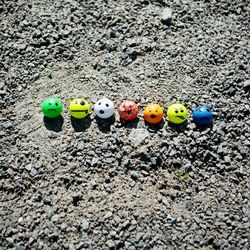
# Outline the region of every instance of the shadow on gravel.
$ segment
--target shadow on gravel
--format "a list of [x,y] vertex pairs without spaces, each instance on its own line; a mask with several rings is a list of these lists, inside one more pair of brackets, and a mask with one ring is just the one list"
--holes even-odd
[[49,130],[56,132],[58,132],[62,131],[62,127],[64,122],[64,118],[60,115],[59,117],[55,118],[49,118],[44,116],[44,119],[43,119],[45,127]]
[[138,122],[139,122],[139,118],[134,119],[136,120],[130,121],[126,121],[121,119],[120,122],[121,122],[121,126],[123,127],[132,129],[133,128],[137,128]]
[[168,125],[170,128],[172,130],[179,133],[182,132],[183,132],[188,129],[187,128],[188,123],[186,120],[184,123],[180,124],[174,124],[168,121]]
[[150,132],[156,132],[164,127],[165,123],[165,122],[164,118],[159,124],[151,124],[145,121],[144,120],[145,125]]
[[71,123],[73,128],[75,132],[83,132],[88,129],[91,125],[91,120],[89,114],[88,116],[82,119],[77,119],[71,116]]
[[213,127],[213,123],[212,123],[208,125],[196,125],[195,129],[193,130],[197,131],[202,132],[208,129],[209,128],[210,128],[212,132]]
[[105,132],[109,132],[110,130],[111,125],[114,124],[115,120],[115,116],[114,115],[111,117],[106,119],[102,119],[96,116],[95,119],[97,124],[100,131]]

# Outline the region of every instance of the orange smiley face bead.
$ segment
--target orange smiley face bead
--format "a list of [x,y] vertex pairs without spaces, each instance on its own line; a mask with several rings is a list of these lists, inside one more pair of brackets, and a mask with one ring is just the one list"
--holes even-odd
[[160,123],[163,118],[163,109],[160,105],[156,104],[149,104],[144,110],[144,117],[145,121],[151,124],[156,124]]

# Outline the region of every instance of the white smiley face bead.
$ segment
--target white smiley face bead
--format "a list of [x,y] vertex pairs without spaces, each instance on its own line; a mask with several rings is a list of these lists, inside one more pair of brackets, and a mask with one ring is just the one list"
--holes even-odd
[[114,113],[114,111],[115,111],[113,102],[110,99],[106,98],[102,98],[95,103],[94,108],[95,113],[99,118],[106,119],[111,117]]

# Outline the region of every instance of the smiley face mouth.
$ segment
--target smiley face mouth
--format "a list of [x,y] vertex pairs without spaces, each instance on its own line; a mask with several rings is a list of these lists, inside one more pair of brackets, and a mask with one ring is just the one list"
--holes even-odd
[[85,112],[86,115],[88,112],[88,110],[71,110],[71,112]]
[[155,117],[156,119],[156,115],[154,114],[150,115],[150,117],[154,119]]
[[56,109],[49,109],[46,111],[52,111],[57,112]]
[[185,117],[183,116],[175,116],[178,118],[182,120],[185,120]]

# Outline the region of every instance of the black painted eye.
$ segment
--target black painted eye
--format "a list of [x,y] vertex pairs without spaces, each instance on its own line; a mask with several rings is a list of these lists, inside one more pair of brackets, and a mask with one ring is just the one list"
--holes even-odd
[[106,107],[109,107],[109,104],[106,104]]
[[179,111],[183,113],[184,111],[185,110],[181,110]]
[[99,102],[98,105],[101,105],[101,102]]
[[49,105],[52,105],[52,102],[49,102]]
[[76,99],[75,104],[79,104],[78,103]]
[[175,110],[176,115],[178,112],[178,110]]
[[55,103],[56,106],[58,106],[58,103]]
[[210,112],[210,109],[207,108],[207,110],[206,108],[207,112]]
[[81,100],[80,105],[84,106],[82,105],[85,105],[85,103],[86,102],[82,101]]

